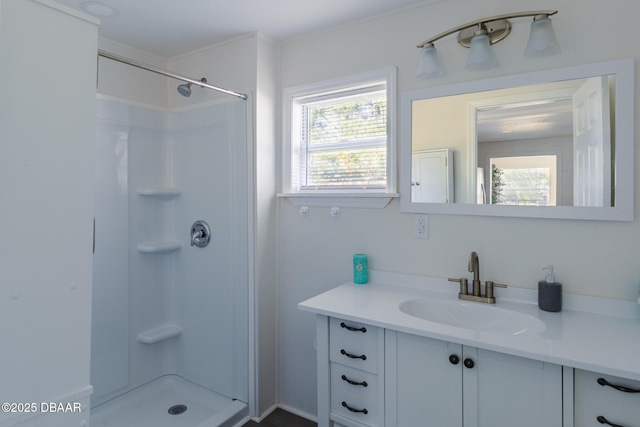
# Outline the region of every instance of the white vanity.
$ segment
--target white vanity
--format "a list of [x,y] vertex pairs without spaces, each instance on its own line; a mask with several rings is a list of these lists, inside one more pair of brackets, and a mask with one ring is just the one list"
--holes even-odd
[[565,295],[564,310],[558,314],[538,310],[536,292],[519,289],[501,289],[496,291],[497,304],[493,305],[457,300],[457,286],[445,280],[372,271],[368,285],[345,284],[299,304],[299,308],[317,314],[318,410],[319,427],[379,427],[456,426],[503,427],[607,426],[640,427],[640,307],[635,303]]

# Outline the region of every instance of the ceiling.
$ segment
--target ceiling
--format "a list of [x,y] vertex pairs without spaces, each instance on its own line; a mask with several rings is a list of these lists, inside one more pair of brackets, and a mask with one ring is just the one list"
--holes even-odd
[[573,105],[572,98],[568,97],[534,102],[505,105],[495,108],[482,109],[477,112],[477,141],[482,142],[519,140],[565,136],[571,137],[574,131],[573,126]]
[[101,0],[97,1],[75,0],[55,0],[60,3],[96,16],[101,19],[100,36],[155,54],[168,58],[189,52],[249,33],[257,32],[278,41],[368,18],[411,6],[432,4],[445,0],[181,0]]

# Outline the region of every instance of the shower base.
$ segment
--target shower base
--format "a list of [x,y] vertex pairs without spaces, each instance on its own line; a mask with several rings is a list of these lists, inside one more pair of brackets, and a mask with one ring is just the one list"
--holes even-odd
[[168,375],[159,378],[91,409],[90,426],[98,427],[173,427],[178,425],[182,427],[232,427],[238,425],[248,417],[248,405],[243,402],[225,397],[174,375]]

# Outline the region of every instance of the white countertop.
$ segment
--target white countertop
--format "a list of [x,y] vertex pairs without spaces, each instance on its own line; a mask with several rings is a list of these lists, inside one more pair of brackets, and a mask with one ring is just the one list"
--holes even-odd
[[640,380],[640,305],[630,302],[575,296],[563,295],[563,311],[556,313],[541,311],[537,305],[537,291],[509,288],[495,290],[497,304],[488,306],[512,310],[538,318],[546,324],[542,333],[513,335],[454,327],[421,319],[401,312],[398,307],[402,302],[417,298],[457,301],[458,284],[443,279],[370,271],[370,283],[363,285],[347,283],[300,303],[297,308],[313,313],[365,323],[370,325],[529,358],[636,380]]

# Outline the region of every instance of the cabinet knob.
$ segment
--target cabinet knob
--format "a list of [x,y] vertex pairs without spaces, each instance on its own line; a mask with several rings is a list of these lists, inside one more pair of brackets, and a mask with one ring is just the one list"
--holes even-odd
[[475,365],[475,364],[473,360],[469,358],[468,358],[463,361],[465,368],[472,369]]
[[451,364],[456,365],[459,363],[459,358],[458,356],[454,354],[449,356],[449,360]]

